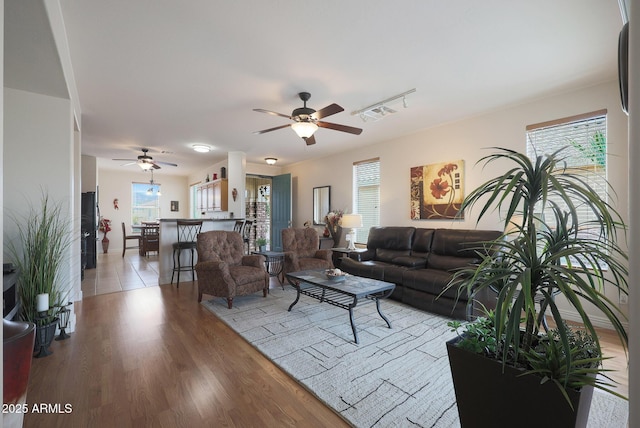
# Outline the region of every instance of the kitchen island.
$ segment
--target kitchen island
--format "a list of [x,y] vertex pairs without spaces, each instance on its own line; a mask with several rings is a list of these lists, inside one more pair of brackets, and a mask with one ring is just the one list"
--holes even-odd
[[[173,266],[173,253],[172,244],[178,241],[177,226],[177,219],[174,218],[170,219],[160,219],[159,256],[158,255],[159,264],[159,284],[166,284],[171,282]],[[234,219],[201,219],[203,222],[201,232],[216,230],[225,230],[232,231],[236,221],[241,219],[232,218]],[[182,266],[190,264],[190,252],[186,251],[182,251],[181,256],[181,262]],[[185,273],[183,272],[181,276],[181,281],[190,281],[191,277],[189,272]],[[197,260],[197,251],[194,255],[194,265]]]

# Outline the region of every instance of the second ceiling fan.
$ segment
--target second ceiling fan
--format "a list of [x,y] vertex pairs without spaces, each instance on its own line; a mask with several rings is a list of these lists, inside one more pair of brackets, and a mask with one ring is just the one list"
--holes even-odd
[[168,162],[154,161],[152,157],[148,155],[149,149],[147,148],[142,148],[141,150],[144,154],[137,156],[137,159],[112,159],[115,161],[125,161],[129,162],[121,166],[126,166],[136,164],[145,171],[147,171],[152,168],[157,169],[161,168],[159,164],[177,167],[177,164]]
[[290,116],[288,115],[262,109],[254,109],[254,111],[287,118],[293,121],[292,123],[260,131],[254,132],[254,134],[261,134],[289,127],[293,128],[297,135],[304,139],[307,145],[312,145],[316,143],[313,133],[320,127],[345,132],[357,135],[361,134],[362,129],[349,126],[326,122],[319,120],[325,117],[344,111],[342,107],[334,103],[317,111],[306,106],[306,102],[310,99],[311,95],[307,92],[300,92],[298,95],[304,104],[303,107],[294,109]]

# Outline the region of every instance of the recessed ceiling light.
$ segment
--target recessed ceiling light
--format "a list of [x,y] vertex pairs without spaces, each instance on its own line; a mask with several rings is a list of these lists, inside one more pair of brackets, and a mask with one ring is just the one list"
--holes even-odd
[[210,152],[211,151],[211,147],[207,145],[200,144],[196,144],[191,147],[197,152],[204,153]]
[[277,159],[272,157],[267,157],[269,158],[265,158],[266,163],[270,165],[274,165],[277,161]]

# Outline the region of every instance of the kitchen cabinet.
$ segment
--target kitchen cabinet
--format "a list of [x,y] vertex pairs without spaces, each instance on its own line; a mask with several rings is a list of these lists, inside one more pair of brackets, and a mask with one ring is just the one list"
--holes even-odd
[[216,211],[228,211],[228,183],[227,179],[219,179],[200,185],[197,189],[197,205],[201,213]]
[[227,179],[220,179],[214,181],[212,187],[212,211],[228,211],[228,183]]

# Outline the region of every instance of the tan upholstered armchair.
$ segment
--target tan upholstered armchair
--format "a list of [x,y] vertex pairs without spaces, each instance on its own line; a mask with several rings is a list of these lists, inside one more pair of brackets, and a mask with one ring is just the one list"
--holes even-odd
[[259,255],[243,255],[243,239],[239,232],[228,231],[211,231],[198,234],[197,247],[198,261],[195,267],[198,281],[198,299],[200,303],[203,294],[227,298],[228,306],[231,310],[234,297],[251,294],[262,290],[265,298],[268,292],[269,276],[264,265],[264,257]]
[[289,228],[282,230],[282,242],[284,254],[284,265],[283,272],[285,273],[310,269],[333,268],[332,255],[332,251],[328,249],[319,250],[319,236],[316,230],[312,228]]

